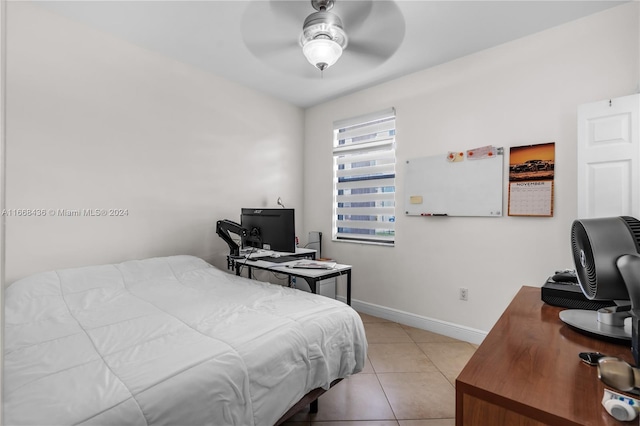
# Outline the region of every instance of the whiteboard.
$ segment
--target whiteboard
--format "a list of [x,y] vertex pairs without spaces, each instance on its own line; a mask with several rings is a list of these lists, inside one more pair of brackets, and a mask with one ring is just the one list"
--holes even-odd
[[447,160],[447,154],[413,159],[406,161],[405,185],[405,214],[411,216],[487,216],[498,217],[502,216],[503,202],[503,151],[499,148],[499,154],[492,157],[472,160],[466,158],[462,161],[451,162]]

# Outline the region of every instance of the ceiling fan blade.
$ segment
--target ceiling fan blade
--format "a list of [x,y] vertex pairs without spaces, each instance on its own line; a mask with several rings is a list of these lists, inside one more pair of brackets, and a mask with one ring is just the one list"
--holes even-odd
[[347,55],[349,52],[361,58],[367,57],[372,60],[376,60],[382,63],[391,57],[401,45],[405,35],[405,23],[404,18],[401,13],[395,2],[385,1],[374,1],[368,20],[356,31],[349,32],[350,39],[343,55]]
[[357,31],[370,16],[373,6],[373,0],[360,0],[356,1],[352,0],[336,0],[334,7],[331,11],[332,12],[339,16],[343,23],[344,28],[347,33]]
[[[303,9],[311,9],[310,5],[303,5],[304,1],[300,0],[292,1],[278,1],[273,0],[252,2],[245,11],[241,24],[241,30],[245,46],[258,58],[264,59],[274,55],[280,56],[288,50],[299,51],[298,38],[302,30],[302,22],[305,12],[301,11],[302,18],[293,15],[294,19],[287,17],[283,18],[284,10],[295,9],[304,6]],[[276,13],[271,8],[277,8]]]
[[301,53],[301,49],[297,41],[292,41],[290,40],[286,41],[269,39],[265,40],[254,40],[246,44],[250,51],[254,53],[256,56],[261,57],[293,50],[297,51],[299,49]]
[[360,56],[369,56],[375,58],[385,59],[389,57],[389,51],[391,50],[389,46],[386,46],[373,41],[362,42],[358,41],[351,41],[345,50],[344,54],[351,53],[356,54]]
[[344,52],[345,55],[352,53],[361,56],[368,56],[372,58],[378,58],[382,61],[389,59],[397,50],[401,44],[404,37],[404,28],[397,28],[392,31],[385,32],[385,37],[364,37],[360,34],[350,40]]
[[264,5],[268,4],[269,13],[277,17],[279,21],[285,20],[293,22],[300,27],[300,30],[302,30],[303,23],[306,16],[316,11],[312,7],[310,0],[270,0]]

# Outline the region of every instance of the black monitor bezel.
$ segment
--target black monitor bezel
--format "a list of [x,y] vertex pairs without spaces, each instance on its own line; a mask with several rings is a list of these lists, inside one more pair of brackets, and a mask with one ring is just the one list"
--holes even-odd
[[[278,252],[295,253],[295,210],[291,208],[241,208],[241,227],[247,230],[247,236],[241,239],[243,248],[247,248],[251,247],[259,249],[265,249],[265,244],[269,246],[267,249]],[[252,234],[253,228],[260,228],[260,234],[259,238]],[[266,222],[270,222],[268,226]]]

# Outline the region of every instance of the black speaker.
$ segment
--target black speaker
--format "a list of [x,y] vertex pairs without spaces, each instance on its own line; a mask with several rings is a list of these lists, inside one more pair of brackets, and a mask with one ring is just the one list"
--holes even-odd
[[541,287],[541,300],[547,304],[559,307],[574,309],[580,309],[597,311],[599,309],[615,305],[614,301],[602,300],[589,300],[583,293],[578,284],[570,283],[559,283],[549,278],[545,284]]

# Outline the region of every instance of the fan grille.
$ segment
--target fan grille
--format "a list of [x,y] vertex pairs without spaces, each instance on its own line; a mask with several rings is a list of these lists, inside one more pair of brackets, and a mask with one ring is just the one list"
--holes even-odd
[[597,300],[602,299],[619,300],[628,298],[627,288],[617,266],[617,261],[622,255],[640,253],[640,221],[632,217],[626,216],[601,218],[578,220],[573,222],[571,239],[576,272],[581,289],[587,298]]
[[640,221],[635,218],[628,216],[622,216],[621,218],[627,226],[633,238],[636,247],[636,251],[640,254]]
[[578,279],[583,290],[588,298],[594,298],[597,291],[597,285],[595,263],[593,257],[593,250],[590,242],[587,236],[587,232],[582,222],[575,221],[572,226],[572,245],[573,253]]

